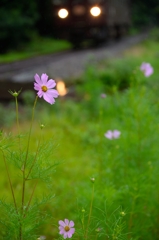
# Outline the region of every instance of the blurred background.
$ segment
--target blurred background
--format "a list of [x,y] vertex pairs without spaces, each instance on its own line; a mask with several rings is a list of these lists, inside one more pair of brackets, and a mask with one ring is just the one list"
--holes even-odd
[[[0,53],[4,53],[12,49],[22,49],[27,42],[32,41],[39,36],[52,38],[56,38],[57,33],[54,28],[56,24],[54,17],[53,19],[55,8],[53,8],[53,2],[60,2],[60,1],[44,0],[46,1],[39,0],[35,0],[22,2],[21,0],[16,0],[12,1],[6,0],[1,0],[0,7]],[[135,0],[131,2],[131,28],[140,30],[146,27],[157,25],[159,24],[159,4],[157,0]],[[61,0],[62,4],[67,2]],[[93,5],[94,4],[99,1],[93,1]]]

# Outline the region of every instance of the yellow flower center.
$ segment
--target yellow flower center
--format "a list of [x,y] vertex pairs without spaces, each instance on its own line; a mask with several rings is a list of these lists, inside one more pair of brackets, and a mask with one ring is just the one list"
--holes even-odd
[[64,228],[66,232],[70,230],[70,227],[69,226],[65,226]]
[[49,89],[45,86],[42,86],[41,88],[43,92],[45,92]]

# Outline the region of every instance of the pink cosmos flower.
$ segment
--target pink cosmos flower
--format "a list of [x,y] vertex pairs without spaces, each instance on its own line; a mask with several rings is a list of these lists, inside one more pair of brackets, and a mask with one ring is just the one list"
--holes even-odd
[[34,78],[35,80],[34,84],[34,88],[37,92],[38,90],[37,94],[39,98],[43,97],[45,101],[46,101],[51,104],[54,104],[55,100],[54,98],[57,98],[59,94],[57,90],[53,89],[56,85],[55,81],[52,79],[48,80],[48,75],[44,73],[43,73],[40,78],[38,74],[35,74]]
[[103,92],[100,96],[102,97],[100,98],[106,98],[106,94],[104,93]]
[[63,220],[65,221],[60,220],[59,223],[60,227],[59,225],[59,230],[60,230],[59,234],[63,235],[64,239],[69,238],[71,238],[75,231],[75,228],[72,227],[74,227],[74,223],[73,221],[69,221],[68,219]]
[[143,62],[141,66],[140,65],[140,70],[144,73],[145,77],[148,77],[153,74],[154,71],[152,66],[148,63]]
[[110,140],[119,138],[121,133],[120,131],[116,130],[113,131],[109,130],[103,135],[107,138],[110,139]]

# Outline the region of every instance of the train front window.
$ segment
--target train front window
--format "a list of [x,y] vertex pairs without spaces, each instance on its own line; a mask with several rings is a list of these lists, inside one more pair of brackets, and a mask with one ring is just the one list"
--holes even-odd
[[72,0],[72,4],[80,4],[84,2],[83,0]]
[[99,4],[103,2],[103,0],[89,0],[88,2],[91,4]]
[[68,0],[52,0],[52,4],[57,5],[67,4],[68,2]]

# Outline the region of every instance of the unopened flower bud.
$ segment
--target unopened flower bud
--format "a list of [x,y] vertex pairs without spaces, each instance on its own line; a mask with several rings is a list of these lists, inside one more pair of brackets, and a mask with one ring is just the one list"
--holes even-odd
[[43,124],[41,124],[40,127],[42,129],[46,126]]
[[125,216],[127,214],[123,211],[119,213],[122,215],[120,216]]
[[20,89],[17,93],[16,91],[12,92],[11,90],[7,91],[14,97],[18,97],[21,91]]
[[84,207],[83,209],[82,207],[82,213],[86,212],[85,211]]
[[93,177],[89,179],[92,180],[90,181],[94,183],[95,182],[95,178]]

